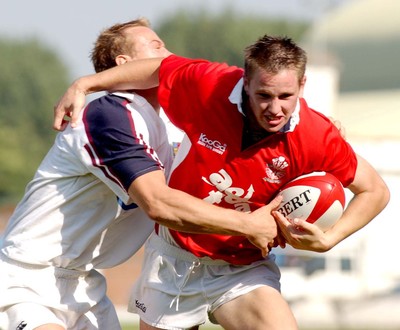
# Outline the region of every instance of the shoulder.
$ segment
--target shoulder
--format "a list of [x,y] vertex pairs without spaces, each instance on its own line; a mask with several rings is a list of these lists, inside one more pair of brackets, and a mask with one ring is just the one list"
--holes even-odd
[[[189,59],[171,55],[166,60],[166,66],[160,70],[160,90],[164,93],[174,90],[174,95],[180,94],[179,99],[185,98],[189,100],[198,100],[201,94],[203,100],[214,94],[217,89],[219,94],[229,96],[237,82],[243,77],[243,69],[235,66],[231,66],[225,63],[213,62],[200,59]],[[170,94],[162,95],[160,103],[164,105],[164,98],[168,98]]]
[[200,77],[207,75],[207,76],[211,75],[232,74],[239,78],[243,76],[243,69],[235,66],[231,66],[226,63],[214,62],[209,61],[204,59],[193,59],[182,57],[175,55],[171,55],[162,61],[161,68],[161,75],[165,73],[170,71],[183,72],[187,75],[196,75]]
[[305,99],[301,98],[300,99],[300,119],[302,120],[302,124],[315,125],[322,125],[315,128],[327,128],[334,127],[333,123],[332,122],[327,116],[320,112],[309,107]]
[[300,110],[298,114],[298,122],[294,129],[288,134],[288,138],[293,144],[298,145],[301,153],[309,153],[313,155],[324,155],[328,153],[328,151],[343,146],[343,148],[348,148],[348,143],[343,138],[339,130],[338,129],[327,116],[307,106],[306,100],[300,99]]
[[124,112],[120,110],[126,109],[126,105],[130,102],[125,98],[120,97],[113,94],[108,94],[98,98],[90,102],[86,107],[83,114],[83,121],[85,124],[90,123],[106,124],[110,121],[113,122]]

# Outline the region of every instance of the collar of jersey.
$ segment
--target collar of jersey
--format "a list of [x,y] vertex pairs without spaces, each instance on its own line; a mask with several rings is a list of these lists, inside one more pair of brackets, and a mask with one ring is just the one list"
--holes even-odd
[[130,92],[111,92],[107,94],[109,94],[114,95],[128,99],[131,101],[133,101],[135,97],[138,97],[138,95],[134,93]]

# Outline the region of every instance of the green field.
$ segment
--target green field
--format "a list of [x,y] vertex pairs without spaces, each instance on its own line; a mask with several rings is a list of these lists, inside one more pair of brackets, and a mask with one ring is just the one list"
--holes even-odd
[[[137,324],[122,324],[122,330],[139,330],[139,325]],[[218,326],[214,326],[210,325],[212,326],[202,326],[201,325],[200,330],[218,330],[216,329],[222,330],[222,328]]]
[[[122,330],[139,330],[139,326],[136,324],[123,324],[122,326]],[[222,328],[218,326],[209,325],[211,326],[206,325],[208,326],[202,326],[201,325],[200,330],[222,330]],[[372,328],[368,329],[364,328],[344,328],[338,329],[340,328],[334,328],[336,330],[381,330],[383,329]],[[313,329],[300,328],[300,330],[332,330],[333,328],[328,328],[330,329],[324,328],[311,328]],[[385,329],[388,330],[390,329]]]

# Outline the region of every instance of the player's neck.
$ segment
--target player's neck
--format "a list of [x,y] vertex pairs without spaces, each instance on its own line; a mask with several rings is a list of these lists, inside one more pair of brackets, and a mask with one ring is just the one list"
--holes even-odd
[[155,111],[159,114],[160,110],[160,105],[158,101],[158,89],[156,86],[155,88],[143,90],[135,90],[136,93],[143,97],[151,104]]
[[252,112],[249,108],[248,104],[245,100],[242,105],[242,108],[244,112],[245,116],[243,116],[243,121],[242,144],[242,149],[245,149],[253,145],[262,140],[270,134],[258,124]]

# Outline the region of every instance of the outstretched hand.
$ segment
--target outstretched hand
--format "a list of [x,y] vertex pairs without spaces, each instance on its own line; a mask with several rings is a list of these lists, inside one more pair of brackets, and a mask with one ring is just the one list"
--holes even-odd
[[80,89],[78,83],[74,82],[68,89],[58,102],[54,107],[54,116],[53,129],[59,131],[63,131],[66,127],[69,121],[71,126],[75,127],[78,121],[80,111],[82,110],[85,104],[86,99],[86,95],[84,91]]

